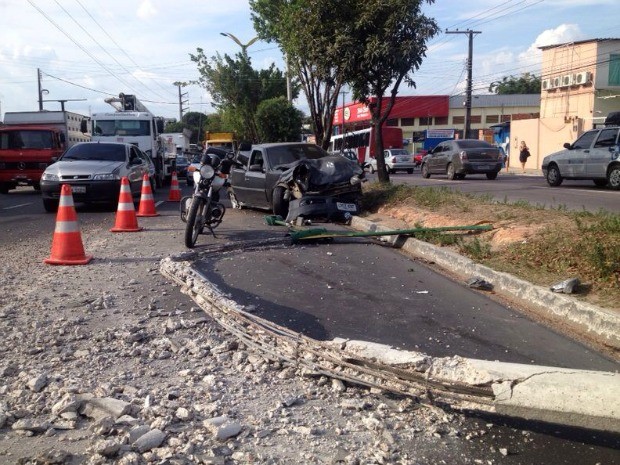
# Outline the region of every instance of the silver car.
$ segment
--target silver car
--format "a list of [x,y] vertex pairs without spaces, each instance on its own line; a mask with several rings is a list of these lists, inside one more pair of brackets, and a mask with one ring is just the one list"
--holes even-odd
[[[384,159],[386,167],[389,173],[394,173],[398,171],[405,171],[410,174],[412,174],[415,167],[415,163],[412,155],[405,149],[386,149],[384,152]],[[377,162],[376,158],[372,158],[369,164],[369,169],[372,174],[377,170]]]
[[590,130],[586,132],[572,144],[568,143],[564,144],[564,150],[556,152],[545,157],[542,162],[542,171],[549,185],[554,187],[560,185],[564,179],[575,180],[592,180],[596,186],[602,187],[608,185],[611,189],[620,190],[620,127],[616,126]]
[[121,178],[127,177],[130,184],[131,193],[134,198],[140,198],[143,177],[145,173],[151,178],[151,186],[154,186],[150,165],[145,155],[136,145],[121,143],[86,142],[77,144],[68,149],[59,159],[45,170],[41,179],[41,189],[43,204],[46,211],[53,212],[57,210],[59,202],[62,183],[71,185],[73,197],[76,202],[108,202],[116,207],[119,197]]

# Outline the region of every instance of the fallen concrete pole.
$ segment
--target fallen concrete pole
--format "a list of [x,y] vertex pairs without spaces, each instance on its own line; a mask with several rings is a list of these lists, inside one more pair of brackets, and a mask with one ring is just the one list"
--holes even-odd
[[615,433],[620,433],[620,375],[615,373],[575,370],[468,359],[459,357],[433,358],[421,353],[393,349],[387,346],[361,341],[336,340],[325,342],[314,340],[246,312],[243,306],[224,295],[192,266],[193,259],[207,260],[211,254],[234,253],[252,248],[282,246],[281,241],[268,244],[258,241],[254,243],[214,246],[200,253],[184,254],[162,260],[160,268],[162,274],[174,281],[211,317],[250,348],[259,352],[268,359],[298,367],[308,374],[328,376],[350,382],[414,397],[423,402],[446,404],[457,410],[483,412],[528,420]]

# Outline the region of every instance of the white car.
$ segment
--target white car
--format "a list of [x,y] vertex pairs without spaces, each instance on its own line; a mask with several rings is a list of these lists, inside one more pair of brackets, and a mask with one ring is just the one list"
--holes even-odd
[[545,157],[542,162],[542,171],[549,185],[553,187],[560,185],[564,179],[573,180],[592,180],[596,186],[602,187],[607,185],[614,190],[620,190],[620,126],[614,126],[595,129],[586,132],[573,143],[564,143],[564,150],[556,152]]

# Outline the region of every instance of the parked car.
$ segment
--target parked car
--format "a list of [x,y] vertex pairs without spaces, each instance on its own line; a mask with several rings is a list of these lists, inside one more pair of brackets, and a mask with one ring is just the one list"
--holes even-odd
[[421,170],[423,178],[428,178],[433,174],[446,174],[449,180],[458,179],[464,179],[467,174],[485,174],[487,178],[491,180],[495,179],[502,167],[503,159],[501,152],[497,147],[483,140],[471,139],[446,140],[440,143],[427,154],[422,160]]
[[229,192],[231,202],[234,208],[250,207],[267,209],[291,222],[304,218],[345,221],[353,214],[359,213],[359,200],[361,196],[361,184],[364,174],[360,165],[351,161],[340,155],[331,155],[316,144],[301,143],[273,143],[260,144],[249,147],[243,144],[237,155],[230,176],[231,188]]
[[181,178],[186,177],[187,171],[187,169],[190,164],[189,160],[183,155],[177,155],[175,161],[175,167],[177,175],[177,178]]
[[122,176],[128,178],[132,195],[136,198],[140,196],[144,174],[148,175],[151,181],[151,186],[155,187],[154,168],[147,161],[148,156],[133,144],[119,143],[84,142],[75,145],[68,149],[56,162],[46,168],[41,178],[41,189],[43,204],[46,211],[52,212],[57,210],[60,197],[61,184],[71,184],[74,201],[79,202],[107,202],[116,206],[118,201]]
[[575,180],[592,180],[596,186],[608,186],[615,190],[620,190],[620,126],[613,126],[590,130],[586,132],[573,143],[565,143],[563,150],[551,154],[545,157],[542,162],[542,171],[549,185],[553,187],[560,185],[564,179]]
[[[415,165],[412,155],[405,149],[386,149],[384,152],[384,158],[387,169],[389,173],[394,173],[398,171],[405,171],[410,174],[413,173]],[[369,161],[369,169],[372,174],[377,170],[377,161],[375,157]]]

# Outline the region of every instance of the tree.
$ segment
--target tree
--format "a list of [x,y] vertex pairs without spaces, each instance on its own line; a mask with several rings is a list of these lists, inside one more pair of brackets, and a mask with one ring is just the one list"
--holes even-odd
[[489,91],[500,95],[515,94],[537,94],[541,92],[541,78],[527,72],[518,77],[513,76],[503,77],[501,81],[492,82],[489,87]]
[[318,1],[296,0],[249,0],[255,28],[262,40],[278,43],[286,57],[292,73],[297,76],[307,99],[313,129],[317,144],[325,148],[329,145],[333,123],[333,119],[341,87],[345,79],[344,65],[347,57],[340,52],[348,50],[354,45],[348,33],[350,26],[349,10],[356,4],[357,0],[322,0]]
[[236,132],[243,140],[258,141],[258,134],[255,119],[255,115],[259,102],[265,99],[286,95],[286,81],[283,73],[272,64],[270,68],[258,71],[252,68],[250,59],[245,49],[236,55],[235,59],[227,55],[222,56],[218,54],[210,59],[205,56],[202,49],[198,47],[196,55],[190,54],[192,61],[196,62],[200,73],[199,83],[212,95],[214,106],[222,116],[222,121],[228,124],[227,130]]
[[178,133],[183,132],[184,129],[188,129],[191,133],[190,142],[193,143],[201,144],[204,139],[205,129],[208,120],[208,116],[200,112],[188,112],[184,114],[181,122],[173,122],[167,124],[164,130],[165,133]]
[[260,141],[267,142],[284,142],[299,141],[301,138],[301,131],[303,114],[283,97],[277,97],[272,99],[264,100],[259,104],[256,115],[256,119]]
[[[363,2],[355,2],[354,23],[351,33],[355,39],[356,46],[351,50],[346,69],[347,73],[347,81],[352,90],[354,98],[368,105],[371,113],[371,123],[375,132],[375,152],[377,156],[378,175],[381,182],[390,182],[383,157],[383,141],[381,135],[381,130],[393,107],[400,86],[403,82],[415,88],[415,83],[410,73],[420,67],[427,48],[426,42],[438,33],[438,27],[435,21],[422,14],[421,7],[423,3],[433,3],[435,0],[367,0]],[[383,97],[389,88],[389,97]]]

